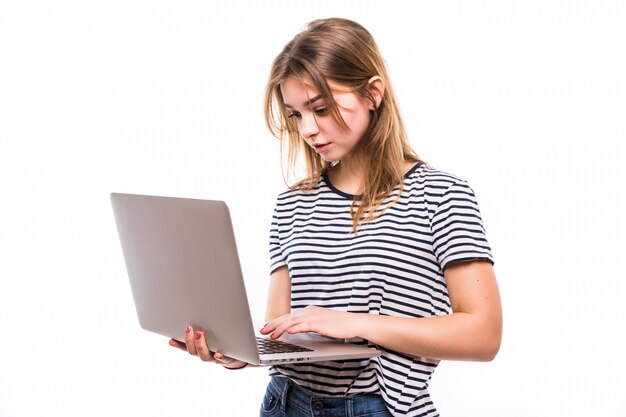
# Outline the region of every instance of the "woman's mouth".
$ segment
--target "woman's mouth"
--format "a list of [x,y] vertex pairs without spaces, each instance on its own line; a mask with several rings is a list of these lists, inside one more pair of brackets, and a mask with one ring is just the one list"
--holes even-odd
[[325,152],[329,146],[330,144],[331,143],[328,143],[324,144],[317,144],[313,145],[313,147],[316,153],[320,154]]

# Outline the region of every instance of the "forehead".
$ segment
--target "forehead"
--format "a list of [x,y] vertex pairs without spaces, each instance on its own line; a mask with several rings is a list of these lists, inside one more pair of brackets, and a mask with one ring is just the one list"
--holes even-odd
[[[321,95],[320,91],[311,82],[294,77],[290,77],[280,84],[281,95],[285,104],[295,108],[299,108],[309,101]],[[356,98],[353,92],[347,87],[330,80],[326,80],[332,93],[332,97],[337,104]]]
[[287,104],[294,105],[299,105],[304,102],[319,95],[319,91],[311,83],[292,77],[291,77],[279,84],[283,100]]

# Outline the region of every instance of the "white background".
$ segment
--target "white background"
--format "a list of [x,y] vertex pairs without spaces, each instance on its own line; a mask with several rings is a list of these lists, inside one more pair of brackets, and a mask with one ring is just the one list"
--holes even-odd
[[265,2],[245,1],[1,1],[0,7],[0,416],[83,416],[256,415],[267,380],[266,368],[229,372],[170,348],[164,338],[139,329],[108,198],[111,191],[227,200],[231,208],[253,314],[263,316],[268,277],[267,235],[275,194],[284,189],[276,142],[263,125],[262,96],[271,61],[285,43],[313,18],[339,16],[357,20],[372,32],[386,58],[414,149],[429,163],[468,180],[476,192],[494,254],[504,307],[505,329],[500,355],[491,363],[443,362],[434,375],[430,392],[442,416],[626,416],[626,315],[624,270],[626,118],[626,4],[620,1],[586,0],[380,2],[366,1]]

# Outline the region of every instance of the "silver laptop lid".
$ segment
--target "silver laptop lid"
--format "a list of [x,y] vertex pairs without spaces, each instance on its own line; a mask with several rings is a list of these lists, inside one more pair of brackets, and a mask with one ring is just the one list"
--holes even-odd
[[[189,324],[205,332],[210,350],[222,352],[232,357],[252,363],[259,363],[252,322],[229,212],[225,202],[217,201],[112,193],[111,198],[116,223],[139,321],[142,328],[184,342],[184,329]],[[211,277],[222,277],[218,281]]]

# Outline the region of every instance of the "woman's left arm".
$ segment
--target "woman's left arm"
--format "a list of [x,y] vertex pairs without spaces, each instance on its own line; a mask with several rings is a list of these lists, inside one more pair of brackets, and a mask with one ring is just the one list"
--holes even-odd
[[491,263],[484,261],[471,261],[451,265],[444,271],[453,312],[448,315],[423,318],[413,318],[354,313],[349,313],[312,306],[281,317],[269,323],[262,333],[273,333],[274,338],[286,331],[293,333],[311,331],[327,336],[345,338],[360,337],[385,348],[412,355],[436,359],[491,361],[496,355],[500,346],[502,331],[502,313],[499,292],[494,272]]
[[502,333],[502,313],[499,292],[494,272],[491,263],[483,261],[472,261],[449,266],[444,273],[446,280],[453,313],[448,315],[424,318],[410,318],[368,315],[362,319],[360,336],[372,342],[394,350],[417,356],[440,359],[487,361],[493,360],[499,350]]

